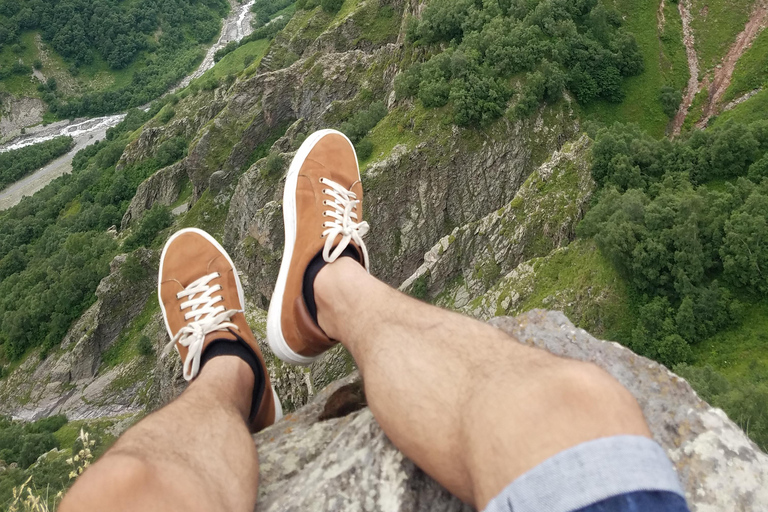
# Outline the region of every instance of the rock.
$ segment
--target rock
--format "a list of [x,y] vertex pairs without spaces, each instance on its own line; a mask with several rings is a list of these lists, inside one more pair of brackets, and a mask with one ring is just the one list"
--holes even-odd
[[[466,511],[471,510],[449,494],[401,454],[384,435],[368,407],[339,418],[322,421],[318,419],[329,400],[336,411],[340,409],[336,403],[348,394],[353,402],[359,398],[355,389],[343,388],[360,378],[356,374],[334,383],[317,395],[310,404],[254,437],[260,456],[259,511],[396,511]],[[677,470],[692,512],[765,510],[768,506],[768,458],[721,410],[712,408],[700,399],[685,381],[658,364],[635,354],[615,343],[598,340],[575,326],[561,313],[536,310],[516,318],[496,318],[491,323],[526,344],[546,349],[558,355],[592,362],[604,368],[622,383],[638,399],[655,439],[666,450]]]
[[254,437],[259,451],[260,470],[258,512],[327,511],[407,511],[412,512],[425,511],[468,512],[472,510],[454,498],[395,449],[380,429],[368,408],[343,417],[320,422],[318,418],[323,411],[324,405],[336,390],[360,378],[355,374],[328,387],[310,404]]
[[429,301],[440,295],[437,304],[457,309],[465,308],[470,299],[483,295],[504,275],[517,267],[520,263],[533,257],[547,255],[554,249],[569,243],[575,235],[575,227],[582,218],[595,187],[591,174],[591,141],[585,134],[579,140],[566,145],[529,177],[510,203],[481,219],[455,229],[436,244],[424,257],[424,263],[399,288]]
[[[96,291],[97,301],[70,329],[62,342],[60,350],[41,361],[37,354],[27,358],[20,366],[0,382],[0,413],[28,420],[33,420],[64,412],[72,419],[89,418],[139,411],[144,406],[137,401],[137,391],[144,385],[142,361],[136,359],[109,369],[102,374],[97,373],[102,362],[102,355],[136,316],[144,309],[148,298],[154,289],[159,256],[156,252],[141,248],[132,253],[140,265],[127,277],[121,270],[127,258],[126,254],[117,256],[110,265],[111,273],[101,281]],[[126,386],[113,386],[116,380],[127,382]]]
[[43,121],[43,115],[47,110],[47,105],[41,99],[26,97],[16,98],[8,94],[0,94],[0,141],[4,141],[21,134],[24,128],[38,124]]
[[532,172],[554,151],[560,148],[577,130],[570,107],[564,104],[557,108],[543,108],[537,117],[523,121],[499,123],[492,132],[479,136],[463,129],[433,128],[418,137],[424,141],[411,148],[393,154],[384,161],[370,165],[362,177],[365,190],[365,215],[371,226],[368,244],[372,268],[377,277],[394,286],[398,286],[416,271],[423,261],[424,254],[455,227],[477,221],[509,203]]
[[121,230],[125,230],[133,223],[141,219],[144,213],[156,203],[166,206],[170,206],[178,199],[184,184],[188,182],[186,170],[182,161],[160,170],[140,184],[121,222]]

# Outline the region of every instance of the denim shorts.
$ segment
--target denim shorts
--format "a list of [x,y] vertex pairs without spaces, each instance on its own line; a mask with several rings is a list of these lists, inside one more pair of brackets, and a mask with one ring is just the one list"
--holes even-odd
[[583,443],[558,454],[542,463],[516,479],[488,504],[484,512],[689,512],[676,472],[664,451],[657,443],[645,437],[633,436],[616,436]]

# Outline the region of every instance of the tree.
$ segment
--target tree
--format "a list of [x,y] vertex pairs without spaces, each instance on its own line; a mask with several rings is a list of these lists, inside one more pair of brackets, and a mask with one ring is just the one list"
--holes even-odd
[[326,12],[330,14],[334,14],[340,11],[341,7],[343,6],[344,0],[321,0],[320,4],[321,4],[322,9]]
[[743,207],[733,213],[725,225],[725,237],[720,252],[723,262],[724,276],[734,285],[743,286],[752,291],[763,294],[768,293],[768,196],[755,193],[749,197]]
[[682,101],[682,93],[670,86],[666,85],[662,87],[659,98],[664,112],[669,118],[675,117]]

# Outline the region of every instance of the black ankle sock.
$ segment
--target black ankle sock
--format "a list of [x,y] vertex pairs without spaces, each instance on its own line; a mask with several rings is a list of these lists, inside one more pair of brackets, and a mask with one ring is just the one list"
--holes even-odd
[[[323,257],[322,250],[311,260],[306,270],[303,281],[303,296],[309,312],[316,324],[317,322],[317,308],[314,295],[314,282],[316,277],[319,272],[327,263]],[[351,246],[347,246],[342,252],[339,257],[351,257],[360,263],[360,256],[357,250]]]
[[237,338],[237,342],[230,339],[220,339],[212,341],[206,348],[201,358],[200,367],[201,372],[205,364],[215,357],[224,356],[235,356],[240,358],[246,362],[252,369],[255,378],[254,382],[252,403],[248,421],[249,425],[253,422],[258,412],[265,391],[266,381],[262,364],[251,347],[234,332],[230,330]]

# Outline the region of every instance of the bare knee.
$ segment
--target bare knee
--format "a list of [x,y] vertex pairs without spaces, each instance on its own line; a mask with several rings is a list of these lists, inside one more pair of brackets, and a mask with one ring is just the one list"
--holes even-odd
[[593,364],[577,361],[566,361],[554,379],[552,398],[558,402],[554,405],[584,428],[592,431],[593,438],[615,435],[637,435],[650,436],[642,411],[633,395],[612,376],[604,370]]

